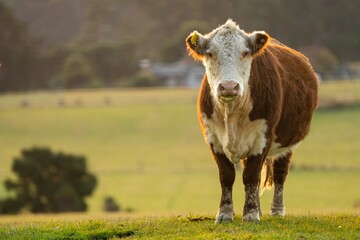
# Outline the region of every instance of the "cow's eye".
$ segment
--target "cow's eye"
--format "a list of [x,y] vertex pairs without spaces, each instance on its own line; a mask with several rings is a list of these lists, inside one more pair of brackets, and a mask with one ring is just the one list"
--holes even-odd
[[243,58],[248,56],[250,52],[248,51],[244,51],[242,54],[242,56]]

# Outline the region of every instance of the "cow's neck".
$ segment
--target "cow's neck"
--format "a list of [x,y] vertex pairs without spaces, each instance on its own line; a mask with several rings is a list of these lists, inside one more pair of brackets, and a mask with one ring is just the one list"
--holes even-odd
[[252,121],[249,116],[252,108],[250,93],[248,93],[236,102],[226,105],[217,105],[213,117],[218,126],[219,131],[216,130],[221,148],[229,159],[234,163],[238,163],[242,159],[250,154],[256,155],[260,153],[265,145],[265,133],[267,128],[265,120],[263,119]]
[[247,118],[251,109],[250,95],[249,97],[248,94],[247,94],[240,98],[237,99],[232,102],[224,104],[225,103],[220,103],[216,104],[216,114],[219,122],[223,122],[226,132],[229,134],[235,130],[236,130],[238,123],[243,120],[241,119]]

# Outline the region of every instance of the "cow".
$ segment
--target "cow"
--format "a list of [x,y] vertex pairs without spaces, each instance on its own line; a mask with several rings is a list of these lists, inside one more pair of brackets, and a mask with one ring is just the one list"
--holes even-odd
[[232,193],[236,172],[236,165],[241,162],[243,167],[242,178],[245,190],[245,200],[242,221],[259,221],[262,214],[260,206],[260,192],[265,188],[274,186],[274,193],[270,211],[270,215],[285,216],[285,208],[283,198],[284,183],[287,176],[292,152],[308,133],[313,113],[317,107],[318,99],[317,93],[318,81],[316,74],[306,57],[301,53],[286,46],[263,31],[256,31],[248,33],[241,29],[231,18],[225,23],[204,36],[195,30],[186,39],[186,45],[188,52],[194,59],[203,63],[205,71],[198,97],[198,115],[205,140],[209,146],[213,157],[218,167],[221,190],[221,197],[218,211],[214,223],[230,222],[234,221],[234,215]]

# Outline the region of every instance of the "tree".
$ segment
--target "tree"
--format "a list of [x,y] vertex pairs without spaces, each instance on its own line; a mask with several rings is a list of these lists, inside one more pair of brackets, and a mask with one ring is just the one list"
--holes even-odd
[[117,212],[121,210],[121,207],[116,202],[113,198],[114,197],[109,196],[104,199],[103,208],[103,210],[106,212]]
[[[18,0],[1,0],[0,5],[0,61],[3,66],[0,69],[0,91],[14,91],[32,89],[45,86],[58,87],[61,82],[61,68],[68,54],[79,51],[88,59],[100,80],[105,81],[104,86],[113,86],[121,78],[130,78],[136,68],[139,59],[149,59],[153,62],[162,61],[172,62],[180,60],[186,52],[183,39],[192,31],[196,29],[205,33],[224,23],[229,18],[235,20],[244,31],[264,30],[277,39],[292,48],[299,49],[305,46],[318,46],[327,48],[334,54],[340,63],[359,60],[360,45],[358,28],[360,21],[358,12],[360,1],[351,1],[305,0],[299,1],[277,0],[229,0],[220,2],[216,0],[157,0],[155,5],[153,1],[135,0],[82,0],[40,1]],[[39,53],[43,59],[40,66],[36,58],[37,50],[27,33],[25,26],[15,19],[11,11],[23,22],[28,24],[29,34],[35,37],[41,37],[43,41]],[[12,36],[10,41],[1,37],[6,35]],[[63,50],[54,53],[54,48]],[[41,74],[41,82],[36,74]],[[12,9],[5,8],[4,3]],[[94,60],[93,56],[100,57]]]
[[10,10],[6,7],[4,3],[0,2],[0,65],[0,91],[10,91],[29,90],[38,86],[39,69],[38,60],[38,44],[34,40],[30,38],[24,25],[16,19]]
[[166,62],[174,62],[178,60],[188,53],[185,48],[185,39],[192,31],[196,30],[204,34],[210,31],[210,27],[206,22],[202,21],[184,21],[180,26],[176,34],[172,36],[170,36],[163,40],[163,44],[160,50],[161,59]]
[[82,88],[92,86],[96,86],[100,84],[97,76],[96,75],[90,62],[83,54],[75,52],[69,55],[65,60],[62,70],[62,76],[64,83],[65,88]]
[[0,213],[7,213],[5,214],[17,213],[24,209],[34,213],[67,212],[84,211],[88,208],[83,198],[92,194],[97,182],[95,176],[87,171],[86,161],[85,157],[61,153],[53,153],[49,148],[33,148],[23,150],[21,157],[14,159],[12,169],[17,176],[16,180],[7,179],[4,183],[5,187],[8,191],[13,192],[14,197],[10,197],[0,201]]
[[114,86],[117,81],[122,78],[131,76],[137,72],[138,68],[138,60],[135,53],[135,43],[128,41],[127,42],[117,43],[113,42],[101,43],[94,44],[88,47],[83,50],[85,56],[91,62],[94,67],[94,70],[102,81],[108,87]]
[[314,68],[316,72],[320,74],[321,76],[325,76],[335,69],[336,66],[338,61],[335,55],[328,49],[324,47],[312,46],[307,46],[302,48],[299,50],[303,53],[308,57],[310,62]]

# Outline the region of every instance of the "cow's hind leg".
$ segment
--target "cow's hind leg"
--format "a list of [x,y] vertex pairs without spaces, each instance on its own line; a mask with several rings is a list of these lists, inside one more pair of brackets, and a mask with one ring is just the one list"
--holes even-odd
[[274,193],[271,208],[270,214],[274,216],[285,216],[285,208],[283,200],[283,194],[284,184],[287,176],[290,163],[290,159],[292,154],[291,152],[286,153],[288,154],[278,157],[273,163],[273,167],[274,189]]
[[234,219],[234,214],[232,196],[232,192],[233,186],[235,179],[235,168],[233,164],[225,155],[226,154],[218,153],[214,152],[212,148],[213,155],[216,162],[218,166],[219,171],[219,175],[222,192],[219,209],[215,221],[216,224],[224,222],[232,222]]

